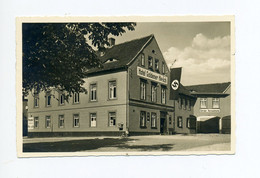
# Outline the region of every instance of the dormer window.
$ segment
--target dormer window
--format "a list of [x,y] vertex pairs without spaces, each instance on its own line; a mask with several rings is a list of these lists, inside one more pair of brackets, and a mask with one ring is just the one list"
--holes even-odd
[[119,61],[117,59],[111,58],[109,59],[104,63],[109,63]]
[[162,66],[162,73],[165,74],[165,63],[163,61]]

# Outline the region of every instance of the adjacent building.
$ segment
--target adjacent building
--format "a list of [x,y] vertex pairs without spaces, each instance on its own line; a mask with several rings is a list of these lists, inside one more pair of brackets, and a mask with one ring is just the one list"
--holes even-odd
[[194,106],[194,114],[197,118],[197,133],[230,133],[231,125],[231,85],[230,81],[225,83],[221,83],[207,84],[200,85],[184,86],[189,90],[191,94],[197,98],[196,102]]
[[176,133],[189,134],[195,134],[196,132],[196,118],[194,115],[194,107],[197,98],[195,96],[191,95],[190,91],[188,90],[181,84],[179,90],[179,96],[178,100],[175,100],[175,131]]
[[153,134],[170,134],[174,132],[174,102],[169,99],[170,86],[169,83],[169,70],[153,34],[152,35],[116,45],[114,39],[110,39],[110,48],[99,52],[100,58],[103,64],[103,68],[96,68],[89,70],[85,82],[85,88],[89,91],[86,93],[74,93],[73,96],[66,101],[63,93],[55,89],[45,92],[35,92],[28,96],[28,115],[30,119],[28,123],[28,136],[66,136],[83,135],[87,136],[92,135],[121,135],[128,132],[130,135]]

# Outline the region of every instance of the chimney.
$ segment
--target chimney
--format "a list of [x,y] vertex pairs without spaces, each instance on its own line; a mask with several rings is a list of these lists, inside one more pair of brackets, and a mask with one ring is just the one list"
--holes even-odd
[[107,39],[109,40],[110,47],[114,46],[115,44],[115,40],[116,39],[112,38]]

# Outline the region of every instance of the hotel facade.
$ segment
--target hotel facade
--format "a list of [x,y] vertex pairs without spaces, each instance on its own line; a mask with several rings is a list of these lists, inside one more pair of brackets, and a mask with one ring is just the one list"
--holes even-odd
[[103,135],[121,135],[124,133],[129,133],[129,135],[158,134],[171,134],[175,132],[174,100],[169,100],[170,86],[170,73],[156,40],[153,34],[146,37],[115,45],[113,39],[110,40],[111,46],[107,49],[98,53],[103,64],[103,68],[95,68],[88,71],[84,86],[89,91],[86,93],[74,93],[73,96],[66,101],[63,93],[55,89],[45,92],[34,93],[28,96],[28,137],[55,136],[80,136]]

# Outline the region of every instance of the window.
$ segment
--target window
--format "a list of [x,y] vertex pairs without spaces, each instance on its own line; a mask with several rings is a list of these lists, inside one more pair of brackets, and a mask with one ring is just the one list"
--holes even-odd
[[109,126],[115,126],[116,124],[116,112],[109,112]]
[[74,93],[73,97],[74,99],[73,98],[74,103],[79,103],[79,98],[80,100],[79,95],[80,97],[79,93]]
[[165,74],[165,63],[163,61],[162,66],[162,73]]
[[157,98],[157,84],[152,84],[151,87],[151,100],[152,102],[156,102]]
[[183,107],[183,109],[186,110],[186,99],[184,98],[182,99],[183,103],[182,101]]
[[145,66],[145,58],[144,54],[141,54],[141,66]]
[[116,95],[117,97],[116,92],[116,81],[110,81],[109,84],[109,99],[116,99]]
[[58,116],[59,118],[59,122],[58,120],[59,128],[64,128],[64,115],[60,115]]
[[183,127],[183,121],[181,116],[179,116],[178,119],[178,127],[181,128]]
[[203,108],[201,109],[206,108],[207,108],[207,98],[201,98],[200,101],[200,108]]
[[39,94],[34,94],[34,107],[39,107]]
[[146,98],[146,82],[141,80],[140,85],[140,91],[141,89],[140,94],[140,98],[141,100],[145,100]]
[[46,104],[47,108],[49,106],[51,106],[51,94],[52,93],[48,92],[46,94]]
[[220,107],[220,99],[218,98],[213,98],[212,103],[213,110],[214,109],[219,109]]
[[182,99],[180,98],[178,98],[178,104],[180,110],[182,107]]
[[59,103],[60,105],[64,105],[65,103],[65,95],[64,94],[60,94],[59,99]]
[[169,125],[173,124],[172,123],[172,119],[170,115],[169,117]]
[[51,126],[51,117],[50,116],[46,116],[46,125],[45,123],[46,127],[46,128],[50,128]]
[[74,114],[73,117],[73,127],[79,127],[79,114]]
[[90,127],[96,127],[97,123],[96,118],[97,120],[96,113],[90,113]]
[[148,66],[149,68],[153,68],[153,58],[150,56],[148,56]]
[[187,118],[187,128],[190,128],[190,120],[191,119]]
[[34,128],[39,128],[39,118],[38,117],[34,117]]
[[159,71],[159,60],[157,59],[155,59],[155,70]]
[[156,113],[151,113],[151,126],[152,128],[156,128],[156,127],[157,123],[156,125],[157,120]]
[[187,106],[188,110],[191,110],[191,103],[190,102],[192,101],[188,100],[187,101]]
[[140,126],[141,128],[145,128],[146,126],[146,112],[145,111],[141,111],[140,114]]
[[162,86],[161,89],[161,102],[162,104],[166,104],[166,87]]
[[91,84],[90,87],[90,100],[92,101],[96,101],[97,99],[97,84]]

